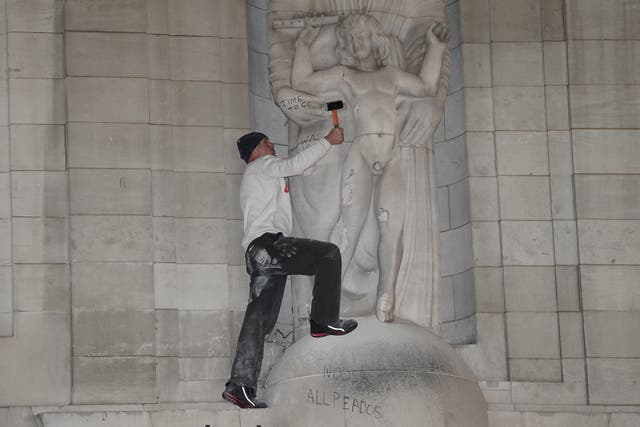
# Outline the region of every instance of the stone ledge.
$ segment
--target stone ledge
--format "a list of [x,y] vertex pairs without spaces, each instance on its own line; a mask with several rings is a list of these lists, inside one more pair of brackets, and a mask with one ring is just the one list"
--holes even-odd
[[524,404],[516,404],[515,407],[516,411],[523,412],[547,412],[570,413],[640,413],[640,406],[638,405],[609,406],[603,405],[546,405]]
[[233,427],[255,426],[257,421],[264,427],[270,426],[271,410],[243,411],[224,403],[185,403],[183,404],[114,405],[75,405],[60,407],[34,407],[33,412],[39,427],[56,427],[60,426],[69,427],[81,426],[86,427],[166,427],[197,426],[218,425],[222,421],[224,426]]
[[224,425],[226,427],[254,427],[258,425],[265,427],[277,427],[273,422],[273,409],[249,410],[241,410],[228,404],[222,403],[182,403],[160,404],[106,405],[79,405],[44,407],[33,407],[32,410],[38,427],[200,427]]
[[488,411],[491,427],[538,427],[542,426],[591,427],[616,427],[637,426],[640,419],[639,406],[623,408],[619,411],[609,411],[607,407],[605,412],[602,406],[548,406],[538,407],[530,404],[528,408],[516,407],[515,410],[504,405],[489,405]]
[[[225,403],[182,403],[115,405],[80,405],[33,407],[32,410],[38,427],[130,427],[197,427],[214,426],[224,420],[224,427],[254,427],[258,425],[265,427],[277,427],[273,422],[273,409],[243,411]],[[563,414],[595,414],[599,413],[628,414],[640,417],[640,405],[609,406],[605,405],[548,405],[489,403],[488,408],[489,413],[512,414],[534,413]],[[510,388],[508,382],[488,382],[480,381],[482,388],[506,390]]]

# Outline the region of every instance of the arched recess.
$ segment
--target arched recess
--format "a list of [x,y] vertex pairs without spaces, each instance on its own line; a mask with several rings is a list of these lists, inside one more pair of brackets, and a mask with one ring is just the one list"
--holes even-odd
[[[476,336],[475,299],[469,193],[469,177],[467,157],[463,82],[462,47],[460,29],[460,0],[446,0],[447,22],[453,33],[450,41],[451,57],[451,72],[449,94],[445,106],[445,113],[436,133],[435,151],[440,221],[442,290],[442,335],[450,344],[469,344],[475,342]],[[268,75],[268,31],[267,24],[268,0],[247,0],[247,32],[249,59],[251,122],[252,129],[268,134],[275,145],[278,155],[286,155],[288,143],[287,119],[274,103],[271,94]],[[278,325],[284,334],[293,323],[289,299],[285,297]]]

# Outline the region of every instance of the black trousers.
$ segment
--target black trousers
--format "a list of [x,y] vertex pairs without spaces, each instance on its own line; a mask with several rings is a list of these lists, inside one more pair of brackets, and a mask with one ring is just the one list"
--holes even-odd
[[314,275],[313,297],[310,317],[316,322],[323,324],[335,323],[339,318],[341,282],[341,255],[338,247],[332,243],[308,239],[285,237],[280,233],[266,233],[250,243],[245,254],[247,271],[250,276],[250,297],[239,336],[230,378],[227,384],[232,383],[243,386],[256,388],[263,357],[265,337],[274,329],[282,301],[287,275]]

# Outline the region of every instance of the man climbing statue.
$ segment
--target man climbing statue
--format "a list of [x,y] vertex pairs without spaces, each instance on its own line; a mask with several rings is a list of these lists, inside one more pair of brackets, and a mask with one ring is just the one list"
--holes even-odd
[[287,181],[287,177],[301,174],[325,156],[332,146],[343,143],[343,128],[333,128],[326,137],[312,143],[304,150],[289,158],[276,158],[274,145],[263,133],[253,132],[243,136],[236,142],[241,157],[248,165],[243,176],[240,188],[240,201],[244,219],[244,237],[241,244],[245,250],[246,267],[250,278],[250,296],[239,338],[230,378],[222,395],[224,399],[242,408],[265,408],[266,404],[256,399],[256,388],[263,357],[265,339],[275,325],[282,301],[287,276],[292,274],[314,276],[313,296],[310,317],[310,333],[314,338],[348,334],[358,326],[354,319],[339,319],[341,283],[341,255],[337,246],[328,242],[290,237],[292,225],[292,214]]

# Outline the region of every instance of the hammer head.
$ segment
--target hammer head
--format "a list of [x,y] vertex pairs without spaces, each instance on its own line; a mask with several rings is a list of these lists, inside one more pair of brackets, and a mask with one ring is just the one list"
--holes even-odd
[[338,101],[328,102],[326,105],[327,111],[332,111],[337,110],[345,108],[344,107],[343,101],[339,100]]

